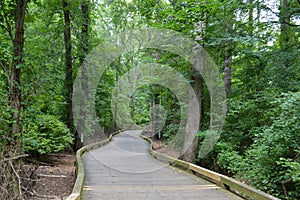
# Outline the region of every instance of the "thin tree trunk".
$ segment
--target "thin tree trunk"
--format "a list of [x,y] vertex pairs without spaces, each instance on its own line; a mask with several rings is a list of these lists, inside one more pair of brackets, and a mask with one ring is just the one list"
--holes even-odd
[[73,123],[74,119],[73,120],[72,104],[73,84],[73,80],[72,76],[73,76],[72,64],[71,49],[72,51],[71,42],[71,38],[70,9],[70,4],[68,0],[63,0],[63,5],[64,23],[64,33],[65,53],[65,89],[66,95],[65,93],[66,101],[66,114],[67,120],[66,118],[67,125],[71,133],[74,134],[74,127]]
[[[232,77],[232,52],[233,46],[231,41],[226,41],[224,49],[225,49],[224,62],[224,83],[226,95],[228,95],[231,93]],[[232,18],[228,18],[228,17],[226,14],[226,7],[225,5],[224,12],[224,28],[227,34],[227,35],[231,35],[233,31],[233,25]]]
[[[132,74],[132,83],[134,88],[135,88],[136,80],[135,68],[134,57],[134,50],[132,53],[133,55],[131,57]],[[132,119],[134,119],[135,111],[135,97],[134,92],[131,97],[131,102],[132,106],[131,111],[131,115]]]
[[250,36],[252,37],[254,33],[254,20],[253,16],[254,4],[253,6],[254,0],[249,0],[249,11],[248,15],[249,19],[248,18],[249,32]]
[[297,48],[297,36],[296,36],[292,26],[290,26],[291,19],[290,10],[291,5],[291,1],[287,0],[283,0],[281,1],[280,2],[280,11],[279,16],[280,28],[280,32],[279,41],[281,52],[281,56],[278,58],[281,58],[281,63],[282,69],[277,69],[281,71],[280,72],[278,76],[277,74],[274,82],[277,86],[278,87],[284,90],[289,90],[292,88],[294,88],[289,81],[286,80],[286,77],[291,77],[295,75],[292,72],[291,68],[293,65],[293,60],[294,58],[290,55],[292,55],[297,51],[296,46]]
[[224,83],[225,87],[226,95],[229,95],[231,93],[232,77],[232,56],[230,51],[226,51],[225,53],[224,70]]
[[[289,51],[292,46],[294,45],[293,40],[294,40],[294,36],[291,31],[290,21],[289,10],[290,4],[288,0],[282,0],[281,2],[280,9],[280,13],[279,17],[280,23],[280,45],[281,49],[285,51]],[[286,63],[287,66],[290,64]]]
[[14,145],[18,150],[18,141],[17,136],[20,132],[20,123],[21,101],[21,70],[23,63],[23,58],[24,52],[23,54],[24,40],[24,22],[27,3],[27,0],[16,0],[15,23],[15,35],[13,41],[13,47],[14,51],[13,54],[12,67],[10,83],[10,98],[12,111],[12,115],[14,122],[12,125],[11,136],[12,140],[11,144],[12,148]]
[[[117,120],[118,111],[118,107],[116,101],[114,104],[114,112],[115,120],[113,120],[114,126],[113,124],[114,130],[113,130],[114,132],[117,131],[117,122],[116,118]],[[116,83],[118,83],[119,79],[119,72],[116,66]],[[117,99],[118,98],[119,88],[117,88],[116,91],[116,95],[117,96],[113,97]],[[122,63],[121,62],[121,57],[119,57],[118,60],[118,64]]]

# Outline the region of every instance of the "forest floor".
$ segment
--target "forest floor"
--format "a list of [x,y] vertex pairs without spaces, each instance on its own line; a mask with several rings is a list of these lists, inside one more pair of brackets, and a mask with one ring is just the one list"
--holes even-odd
[[71,153],[67,152],[61,153],[55,153],[46,155],[39,159],[35,162],[28,162],[24,164],[22,168],[24,172],[30,181],[24,186],[27,190],[25,197],[25,199],[41,200],[52,199],[60,200],[65,199],[71,194],[76,179],[75,172],[75,155]]
[[180,152],[176,151],[174,147],[175,146],[171,144],[167,145],[162,141],[157,138],[155,135],[153,138],[151,132],[148,132],[144,131],[143,134],[145,136],[151,138],[151,139],[153,143],[153,150],[157,151],[157,152],[162,154],[168,156],[175,158],[179,158],[180,156]]

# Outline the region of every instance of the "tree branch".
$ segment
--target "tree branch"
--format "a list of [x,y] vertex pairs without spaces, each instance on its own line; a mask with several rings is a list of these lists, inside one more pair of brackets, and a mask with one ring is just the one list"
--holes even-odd
[[[289,16],[290,17],[291,17],[296,14],[300,13],[300,8],[296,8],[298,9],[294,9],[290,11]],[[299,0],[299,1],[300,1],[300,0]]]
[[21,181],[20,177],[14,168],[13,164],[12,163],[10,159],[9,163],[14,173],[18,180],[18,185],[20,197],[22,197]]
[[[272,10],[272,9],[265,5],[261,5],[261,9],[266,10],[264,11],[269,11],[274,14],[278,17],[279,17],[279,13]],[[299,0],[299,1],[300,1],[300,0]]]
[[7,77],[10,77],[9,71],[8,68],[7,70],[5,66],[2,62],[1,60],[0,63],[1,67],[5,73]]
[[14,157],[8,158],[6,158],[0,161],[0,163],[8,161],[10,162],[10,161],[25,157],[28,157],[29,155],[30,154],[26,154],[22,155],[19,155]]
[[[289,22],[285,21],[282,22],[290,26],[295,27],[299,27],[300,25],[300,24],[293,24]],[[278,21],[269,21],[264,23],[272,23],[277,24],[281,22]]]
[[[295,27],[299,27],[300,25],[299,23],[299,25],[297,24],[293,24],[289,22],[284,21],[284,23],[290,26]],[[299,0],[299,1],[300,1],[300,0]]]
[[36,176],[40,177],[55,178],[70,178],[64,175],[56,175],[42,174],[36,174]]
[[32,190],[32,193],[30,190],[29,194],[33,196],[36,196],[42,198],[53,199],[57,199],[57,196],[53,196],[43,195],[38,194],[35,190]]

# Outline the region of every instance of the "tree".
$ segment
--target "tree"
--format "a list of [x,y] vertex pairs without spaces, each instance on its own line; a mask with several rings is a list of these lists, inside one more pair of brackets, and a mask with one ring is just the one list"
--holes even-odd
[[10,98],[12,111],[13,121],[11,135],[12,140],[11,147],[16,147],[18,152],[18,134],[20,134],[20,124],[21,102],[21,69],[23,65],[24,47],[24,26],[25,16],[27,4],[27,0],[16,0],[15,19],[15,33],[13,41],[13,56],[11,72],[10,85]]
[[65,87],[66,107],[66,115],[67,125],[71,133],[74,134],[74,123],[72,105],[73,84],[73,75],[72,60],[72,56],[71,52],[72,50],[71,35],[71,31],[70,10],[70,2],[67,0],[63,0],[62,5],[63,12],[64,16],[64,33],[65,53]]
[[79,62],[81,65],[81,82],[82,88],[84,91],[84,96],[81,102],[80,109],[80,118],[77,127],[77,133],[75,133],[75,139],[73,149],[75,150],[79,149],[82,145],[81,137],[77,134],[83,134],[85,128],[87,113],[87,109],[85,108],[88,96],[88,81],[87,70],[88,62],[85,58],[89,51],[89,1],[85,0],[82,0],[81,9],[82,17],[81,38],[80,54],[79,58]]
[[[197,157],[198,151],[199,139],[200,138],[195,135],[194,134],[198,132],[200,129],[203,118],[202,112],[203,106],[202,102],[203,88],[203,80],[199,72],[192,67],[191,66],[190,73],[190,77],[192,82],[191,84],[194,91],[196,95],[197,99],[193,99],[191,94],[189,94],[189,99],[188,112],[185,137],[185,142],[186,144],[184,146],[185,152],[183,152],[182,159],[189,162],[193,162]],[[194,107],[195,100],[196,102],[197,101],[199,106],[199,110]],[[199,122],[195,122],[194,118],[198,118],[199,115]],[[193,139],[191,142],[190,138],[190,135],[192,135]]]
[[[16,154],[20,154],[21,149],[20,145],[19,140],[21,133],[21,121],[20,123],[21,107],[22,88],[21,81],[21,70],[24,66],[24,43],[25,39],[24,37],[25,17],[28,0],[18,0],[14,2],[15,1],[2,2],[0,3],[2,10],[0,14],[1,21],[5,23],[1,23],[1,28],[4,28],[7,32],[11,40],[13,49],[12,50],[12,56],[11,67],[9,70],[4,68],[7,73],[8,79],[10,103],[12,120],[11,121],[11,128],[10,135],[6,137],[9,142],[8,152],[4,151],[4,154],[8,153],[9,156],[13,158]],[[15,162],[10,161],[10,166],[4,167],[7,169],[4,175],[1,174],[2,179],[1,182],[1,193],[5,190],[5,194],[1,195],[0,198],[22,198],[22,191],[21,186],[18,182],[18,180],[20,184],[20,178],[16,174],[15,169],[19,170],[20,166],[21,166],[19,161]],[[5,143],[0,145],[6,146],[8,144]],[[8,180],[9,184],[3,181]],[[8,68],[8,63],[2,66],[7,66]],[[14,23],[14,29],[12,24],[10,23]],[[1,164],[1,169],[4,164]],[[2,147],[0,150],[3,151]],[[0,114],[4,114],[3,112]]]

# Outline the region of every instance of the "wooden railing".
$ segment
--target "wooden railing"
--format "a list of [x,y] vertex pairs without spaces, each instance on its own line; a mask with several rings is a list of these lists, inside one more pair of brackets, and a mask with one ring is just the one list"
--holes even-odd
[[[232,192],[246,199],[263,200],[280,200],[280,199],[242,183],[229,177],[223,175],[201,167],[194,164],[177,159],[161,154],[153,150],[153,143],[151,139],[142,135],[140,136],[151,144],[150,153],[153,157],[161,161],[168,163],[173,166],[177,167],[191,173],[208,180],[218,185],[223,188]],[[76,152],[76,174],[77,178],[71,194],[66,200],[80,200],[81,193],[83,186],[85,176],[84,169],[84,165],[82,159],[82,155],[87,152],[105,145],[106,144],[111,141],[113,135],[120,133],[118,132],[110,135],[110,137],[103,141],[89,145],[83,147]]]
[[153,147],[153,143],[151,139],[142,135],[141,136],[142,138],[148,141],[151,145],[150,154],[155,158],[164,162],[168,163],[173,166],[177,167],[186,171],[194,174],[200,177],[208,180],[216,184],[224,189],[228,190],[246,199],[263,200],[280,200],[280,199],[261,191],[254,188],[248,185],[242,183],[234,179],[218,173],[212,171],[201,167],[194,164],[177,159],[161,154],[153,150],[152,145]]
[[82,155],[87,152],[105,145],[106,144],[111,141],[113,135],[120,133],[120,131],[119,131],[110,135],[106,140],[96,143],[85,146],[80,149],[76,152],[76,175],[77,177],[71,195],[65,200],[80,200],[81,193],[83,186],[85,177],[83,160],[82,159]]

